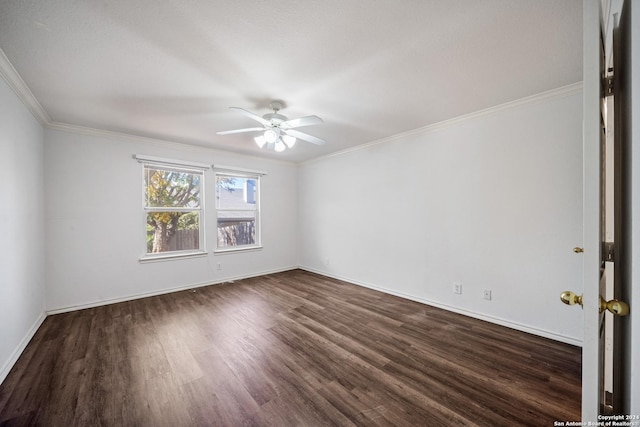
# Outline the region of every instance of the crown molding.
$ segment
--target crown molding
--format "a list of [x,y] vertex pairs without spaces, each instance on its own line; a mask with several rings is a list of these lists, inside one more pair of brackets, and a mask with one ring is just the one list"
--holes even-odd
[[[0,49],[0,74],[27,108],[43,127],[54,130],[115,139],[132,141],[175,148],[188,149],[192,151],[228,151],[192,145],[187,143],[170,141],[87,127],[52,121],[49,116],[6,56],[2,49]],[[329,158],[339,156],[369,148],[373,146],[398,140],[412,135],[429,133],[439,129],[450,127],[465,121],[492,114],[523,105],[539,102],[551,98],[558,98],[581,93],[583,88],[583,82],[577,82],[572,84],[533,95],[467,114],[373,141],[305,161],[295,162],[273,159],[268,159],[270,161],[301,165],[309,164]],[[262,160],[266,159],[242,153],[234,153],[242,156],[255,157]]]
[[52,121],[43,126],[49,130],[86,135],[113,141],[117,141],[132,142],[150,145],[156,147],[163,147],[171,149],[178,149],[182,151],[198,152],[203,153],[218,153],[256,159],[260,161],[290,165],[297,165],[297,163],[285,160],[269,158],[265,158],[249,154],[191,144],[183,142],[172,141],[107,130],[76,125]]
[[134,142],[151,145],[196,152],[209,152],[230,154],[258,159],[264,161],[291,165],[298,163],[278,159],[264,158],[247,154],[189,144],[185,142],[171,141],[106,130],[53,121],[36,98],[10,61],[2,49],[0,49],[0,75],[43,128],[58,131],[80,134],[113,140]]
[[176,142],[153,138],[135,135],[127,133],[113,131],[59,122],[51,121],[44,126],[51,130],[85,135],[100,138],[104,138],[113,140],[126,141],[152,145],[157,146],[163,146],[167,148],[179,148],[184,150],[193,151],[212,150],[207,148],[193,145]]
[[463,122],[485,116],[494,114],[501,111],[518,107],[524,105],[536,103],[552,98],[560,98],[581,93],[583,89],[583,84],[581,81],[575,83],[505,103],[467,114],[425,126],[359,145],[305,161],[300,163],[302,165],[309,164],[329,158],[343,155],[369,148],[376,145],[393,142],[416,134],[426,134],[444,128],[453,126]]
[[22,102],[43,127],[52,121],[44,109],[6,56],[2,49],[0,49],[0,75],[7,83]]

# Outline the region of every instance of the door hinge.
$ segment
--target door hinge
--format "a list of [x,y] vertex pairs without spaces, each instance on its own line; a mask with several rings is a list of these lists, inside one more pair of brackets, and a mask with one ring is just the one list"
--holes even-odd
[[600,402],[601,406],[601,411],[602,415],[613,415],[614,413],[613,402],[613,395],[610,391],[606,390],[605,390],[603,394],[603,402]]
[[[609,74],[605,76],[604,76],[601,81],[602,89],[602,96],[605,97],[611,96],[613,95],[614,85],[614,76],[613,74]],[[610,67],[609,71],[611,72],[612,70]]]
[[613,242],[602,242],[602,257],[603,261],[608,262],[615,262],[615,243]]

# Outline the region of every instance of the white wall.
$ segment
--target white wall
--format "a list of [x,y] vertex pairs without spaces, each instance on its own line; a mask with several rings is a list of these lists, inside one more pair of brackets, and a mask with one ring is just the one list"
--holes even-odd
[[[293,268],[297,267],[296,222],[297,165],[180,145],[98,134],[93,135],[49,129],[45,133],[46,214],[47,286],[47,307],[49,311],[65,310],[210,283]],[[140,164],[131,157],[136,153],[168,158],[243,167],[268,172],[261,182],[263,250],[213,256],[216,234],[212,209],[205,218],[209,255],[205,257],[148,263],[141,263],[143,230],[141,209],[142,173]],[[213,171],[207,171],[205,206],[214,207]],[[217,270],[217,263],[222,263],[222,270]]]
[[[573,246],[580,246],[582,237],[582,94],[578,85],[545,95],[503,106],[407,134],[376,144],[301,165],[299,183],[300,264],[303,268],[536,333],[577,344],[582,341],[582,314],[580,308],[563,306],[558,297],[563,290],[582,291],[581,257],[572,252]],[[452,293],[452,282],[463,283],[462,296]],[[491,289],[492,301],[483,300],[483,289]]]
[[33,334],[44,318],[44,273],[43,164],[43,129],[2,78],[0,78],[0,223],[2,227],[0,242],[0,383],[2,382]]

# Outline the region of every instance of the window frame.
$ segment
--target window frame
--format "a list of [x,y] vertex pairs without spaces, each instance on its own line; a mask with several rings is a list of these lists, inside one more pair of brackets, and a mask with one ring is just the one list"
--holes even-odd
[[[263,248],[262,241],[262,214],[261,210],[262,188],[262,177],[267,174],[264,172],[229,166],[217,165],[213,165],[214,177],[214,182],[216,198],[214,205],[216,230],[216,237],[214,254],[224,254],[237,252],[259,250]],[[218,220],[220,212],[241,212],[246,211],[255,212],[255,218],[254,222],[255,232],[255,243],[251,244],[220,247],[218,239]],[[255,209],[231,209],[219,208],[218,197],[218,186],[217,184],[219,176],[252,179],[256,181],[255,198]]]
[[[142,262],[152,262],[207,256],[206,241],[206,220],[205,183],[206,179],[205,172],[210,169],[210,165],[196,162],[185,161],[142,155],[134,155],[134,157],[141,165],[141,199],[142,207],[141,211],[142,225],[141,255],[138,261]],[[147,215],[151,212],[198,212],[198,228],[199,248],[195,249],[179,250],[156,253],[149,253],[147,247]],[[161,170],[177,171],[191,173],[200,176],[199,183],[199,207],[159,207],[147,206],[146,193],[146,182],[145,171],[149,166]]]

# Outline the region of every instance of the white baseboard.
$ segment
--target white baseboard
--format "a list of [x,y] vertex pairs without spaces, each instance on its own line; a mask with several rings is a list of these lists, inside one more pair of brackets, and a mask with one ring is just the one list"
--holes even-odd
[[116,298],[108,299],[77,305],[54,308],[45,311],[49,315],[58,314],[112,304],[139,299],[176,292],[202,287],[207,286],[220,284],[260,276],[282,272],[297,269],[297,265],[283,268],[258,272],[224,278],[216,281],[209,281],[184,285],[171,288],[137,294],[134,294]]
[[0,371],[0,383],[1,385],[9,373],[28,344],[44,321],[48,315],[43,311],[31,327],[27,333],[16,348],[9,359],[2,367]]
[[303,266],[299,266],[300,269],[351,283],[360,286],[375,290],[431,306],[489,322],[524,332],[561,342],[581,347],[583,345],[582,341],[573,337],[567,336],[550,331],[515,322],[508,320],[471,311],[433,301],[373,285],[359,281]]

